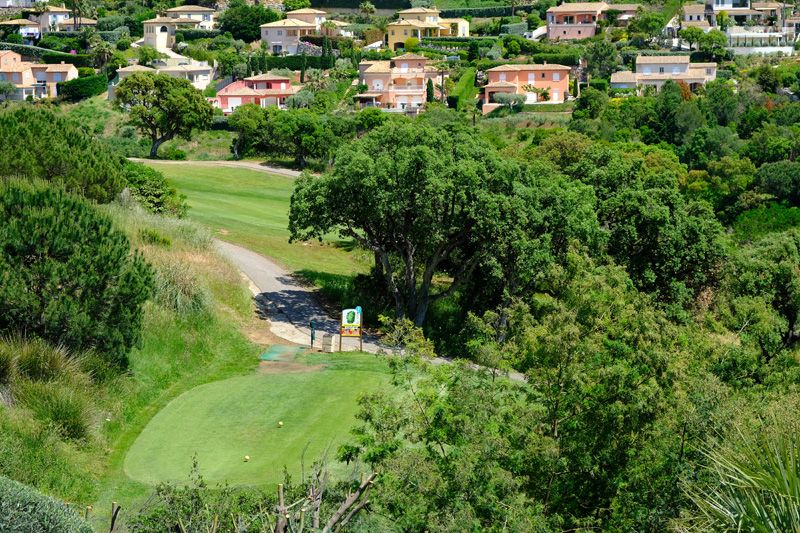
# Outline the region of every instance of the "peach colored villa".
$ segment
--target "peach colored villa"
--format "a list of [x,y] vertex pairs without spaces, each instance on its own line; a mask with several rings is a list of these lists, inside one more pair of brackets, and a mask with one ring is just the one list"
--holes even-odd
[[14,84],[16,88],[15,94],[11,96],[12,99],[23,100],[29,97],[35,99],[53,97],[57,97],[57,84],[77,78],[78,74],[77,68],[71,64],[42,64],[23,61],[19,53],[11,51],[0,51],[0,81],[5,81]]
[[387,48],[394,50],[404,47],[405,41],[410,38],[439,37],[449,36],[458,37],[469,37],[469,21],[459,18],[446,19],[439,16],[440,11],[435,8],[416,7],[397,12],[398,20],[387,25],[386,44]]
[[561,103],[566,99],[569,93],[569,77],[570,67],[553,64],[509,64],[500,66],[487,70],[488,83],[484,88],[483,106],[482,111],[484,115],[501,106],[493,101],[493,96],[498,93],[518,94],[525,95],[525,104],[531,104],[539,102]]
[[367,86],[367,91],[356,96],[362,107],[378,107],[387,111],[415,113],[422,109],[426,101],[427,80],[433,80],[435,84],[440,82],[442,74],[436,69],[428,64],[428,58],[415,54],[407,53],[386,61],[362,61],[359,65],[359,83]]
[[300,86],[292,86],[290,78],[269,74],[262,74],[233,82],[217,92],[216,97],[209,99],[213,106],[222,110],[224,115],[229,115],[239,106],[247,104],[253,104],[263,107],[273,106],[283,107],[287,98],[300,90]]
[[597,22],[606,18],[608,11],[617,11],[617,20],[621,23],[625,23],[636,14],[642,4],[609,4],[605,2],[580,2],[566,3],[547,9],[547,37],[552,40],[565,40],[582,39],[593,37],[597,31]]

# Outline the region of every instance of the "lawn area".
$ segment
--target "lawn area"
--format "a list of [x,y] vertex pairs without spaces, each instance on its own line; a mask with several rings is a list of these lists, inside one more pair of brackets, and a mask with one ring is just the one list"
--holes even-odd
[[453,94],[459,98],[458,102],[459,108],[463,108],[470,103],[475,101],[479,89],[475,85],[476,67],[470,67],[465,69],[458,81],[454,89]]
[[352,244],[332,239],[322,243],[314,242],[289,244],[288,218],[289,202],[294,182],[292,178],[274,175],[254,170],[216,166],[161,164],[157,162],[146,163],[163,172],[182,194],[186,195],[190,208],[189,217],[207,226],[219,238],[238,244],[272,258],[295,271],[307,270],[316,273],[349,276],[367,270],[367,256],[349,251]]
[[[355,421],[358,395],[373,391],[388,383],[387,364],[376,356],[365,354],[315,354],[306,357],[307,363],[272,361],[261,363],[264,371],[199,386],[177,397],[153,418],[135,442],[125,460],[125,471],[134,480],[153,485],[163,481],[188,481],[193,456],[197,458],[200,472],[209,483],[260,485],[281,482],[285,465],[292,476],[299,476],[303,457],[307,466],[328,452],[331,462],[339,444],[343,443]],[[331,463],[332,471],[343,470],[345,465]],[[243,461],[246,454],[251,460]]]

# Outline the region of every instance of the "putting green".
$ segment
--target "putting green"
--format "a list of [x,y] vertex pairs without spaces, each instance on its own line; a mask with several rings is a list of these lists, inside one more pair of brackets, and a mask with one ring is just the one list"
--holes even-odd
[[[288,363],[292,368],[268,367],[287,363],[263,363],[268,371],[277,370],[284,373],[262,373],[232,378],[196,387],[175,399],[154,417],[137,439],[126,456],[124,466],[126,474],[133,479],[150,485],[166,481],[182,482],[188,479],[193,455],[197,456],[200,472],[206,481],[213,483],[260,485],[282,481],[284,465],[293,476],[298,476],[304,451],[306,469],[328,449],[331,463],[339,444],[345,441],[355,421],[358,397],[362,393],[376,390],[388,382],[384,364],[370,355],[340,355],[338,360],[323,368],[318,366],[304,367],[298,363]],[[335,473],[343,465],[333,465]],[[243,461],[247,454],[251,460]]]

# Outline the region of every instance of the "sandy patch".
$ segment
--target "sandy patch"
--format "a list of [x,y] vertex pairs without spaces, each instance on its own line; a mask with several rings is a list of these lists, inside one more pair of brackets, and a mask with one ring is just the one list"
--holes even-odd
[[217,231],[218,234],[223,235],[229,235],[230,232],[227,230],[223,228],[219,228]]

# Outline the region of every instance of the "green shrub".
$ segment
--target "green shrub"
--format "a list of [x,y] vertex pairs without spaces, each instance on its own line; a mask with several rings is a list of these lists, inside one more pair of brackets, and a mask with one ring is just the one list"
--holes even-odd
[[42,54],[41,58],[43,62],[48,64],[69,63],[74,65],[77,67],[90,67],[93,62],[91,56],[84,54],[73,54],[52,52],[48,50],[47,52]]
[[77,101],[104,93],[108,87],[108,80],[105,74],[82,77],[64,82],[57,83],[57,91],[59,96],[68,101]]
[[155,266],[155,299],[162,305],[183,315],[204,311],[209,307],[211,298],[208,290],[189,267],[185,264],[172,261],[166,261]]
[[38,184],[34,186],[16,181],[0,184],[0,218],[4,224],[4,231],[0,231],[0,272],[5,273],[0,288],[0,333],[25,333],[80,351],[94,348],[106,355],[109,361],[123,367],[127,365],[127,353],[140,339],[142,305],[150,293],[152,285],[152,271],[138,253],[132,253],[128,239],[122,232],[113,227],[111,220],[83,199]]
[[184,197],[178,194],[177,190],[169,185],[163,174],[157,170],[142,164],[126,161],[123,166],[123,175],[132,194],[147,210],[153,213],[181,217],[185,215],[188,208]]
[[604,79],[592,79],[589,83],[589,87],[596,89],[603,92],[607,92],[608,90],[609,84],[608,80]]
[[123,37],[118,40],[116,44],[116,48],[120,51],[124,51],[128,50],[131,46],[131,42],[130,38],[125,38]]
[[95,71],[94,68],[90,67],[79,67],[78,70],[79,77],[82,78],[86,77],[93,76],[95,75]]
[[148,228],[144,228],[139,231],[139,236],[143,243],[154,245],[168,247],[171,245],[171,241],[169,238],[162,235],[155,230]]
[[503,6],[499,6],[471,8],[463,8],[445,9],[441,11],[440,16],[443,18],[459,18],[467,16],[485,18],[511,16],[512,12],[512,8],[509,4]]
[[36,419],[51,426],[64,438],[76,440],[84,439],[89,436],[91,416],[89,403],[85,397],[70,384],[58,382],[22,381],[14,386],[14,396],[19,403],[30,409]]
[[91,527],[75,512],[62,502],[42,494],[34,489],[0,475],[0,531],[5,531],[19,533],[92,533]]
[[52,181],[70,191],[100,202],[110,201],[123,189],[124,181],[120,175],[119,164],[120,158],[103,144],[88,135],[83,127],[50,109],[25,106],[16,106],[0,111],[0,176]]
[[206,30],[198,29],[182,28],[181,32],[185,41],[191,41],[199,39],[212,39],[220,34],[220,30]]
[[6,351],[15,355],[14,369],[17,375],[36,381],[50,381],[69,376],[75,374],[78,370],[78,365],[65,348],[51,345],[40,339],[24,339],[20,337],[4,340],[0,345],[0,351]]
[[514,23],[504,24],[500,26],[500,33],[504,34],[523,35],[528,29],[527,22],[520,22],[518,23]]
[[168,144],[162,148],[160,154],[160,158],[167,160],[186,160],[187,157],[186,152],[178,148],[173,144]]

